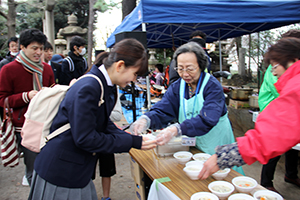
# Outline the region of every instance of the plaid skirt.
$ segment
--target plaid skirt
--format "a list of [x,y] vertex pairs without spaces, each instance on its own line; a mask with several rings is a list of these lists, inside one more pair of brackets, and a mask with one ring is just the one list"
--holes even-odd
[[31,188],[30,194],[29,195],[28,200],[82,200],[98,200],[96,190],[94,184],[92,180],[83,188],[69,188],[57,186],[52,184],[48,182],[42,178],[34,171],[32,179]]

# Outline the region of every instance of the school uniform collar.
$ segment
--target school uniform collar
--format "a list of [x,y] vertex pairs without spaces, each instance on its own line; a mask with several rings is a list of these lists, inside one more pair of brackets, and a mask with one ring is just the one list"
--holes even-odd
[[105,78],[108,86],[113,86],[113,85],[110,78],[104,65],[102,64],[98,69],[101,71]]

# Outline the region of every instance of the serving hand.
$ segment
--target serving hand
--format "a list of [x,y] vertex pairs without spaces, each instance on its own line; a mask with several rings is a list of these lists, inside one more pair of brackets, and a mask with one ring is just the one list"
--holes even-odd
[[163,130],[158,134],[156,138],[158,146],[159,145],[163,145],[167,143],[175,136],[177,136],[178,132],[176,127],[171,125],[172,126],[170,126]]
[[154,148],[158,145],[156,144],[157,142],[156,140],[152,140],[147,137],[148,136],[143,136],[143,140],[141,149],[144,150],[149,150]]
[[203,180],[207,178],[212,174],[218,171],[219,169],[218,165],[217,164],[217,155],[215,154],[211,156],[203,165],[203,167],[198,176],[199,179]]
[[143,132],[147,130],[149,128],[150,124],[145,118],[141,116],[141,117],[132,124],[129,129],[131,133],[131,134],[135,135],[139,135]]

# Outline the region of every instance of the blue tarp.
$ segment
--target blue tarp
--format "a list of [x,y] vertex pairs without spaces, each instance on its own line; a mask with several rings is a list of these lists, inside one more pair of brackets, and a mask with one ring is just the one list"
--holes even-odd
[[145,24],[147,35],[147,48],[171,48],[173,45],[177,47],[187,42],[191,33],[196,30],[200,30],[206,33],[208,43],[218,40],[236,37],[252,33],[266,30],[300,22],[300,0],[207,0],[141,0],[137,7],[129,14],[115,30],[107,40],[107,47],[112,47],[115,42],[115,34],[122,32],[135,31],[142,31],[142,24]]

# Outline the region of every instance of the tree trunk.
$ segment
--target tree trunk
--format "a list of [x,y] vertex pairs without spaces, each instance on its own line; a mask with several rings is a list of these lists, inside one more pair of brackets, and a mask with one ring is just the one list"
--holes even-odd
[[252,79],[252,75],[251,64],[251,54],[252,42],[252,38],[250,33],[249,36],[249,48],[248,55],[249,53],[248,58],[248,77]]
[[95,15],[94,4],[95,6],[96,0],[89,0],[89,14],[88,31],[88,50],[87,48],[88,56],[88,63],[87,61],[89,68],[92,64],[92,58],[93,42],[93,32],[94,28],[93,26]]
[[7,22],[6,24],[8,28],[8,38],[10,38],[16,35],[16,29],[15,31],[16,25],[16,5],[17,5],[14,0],[8,0],[8,7]]
[[136,0],[122,0],[122,21],[136,6]]

